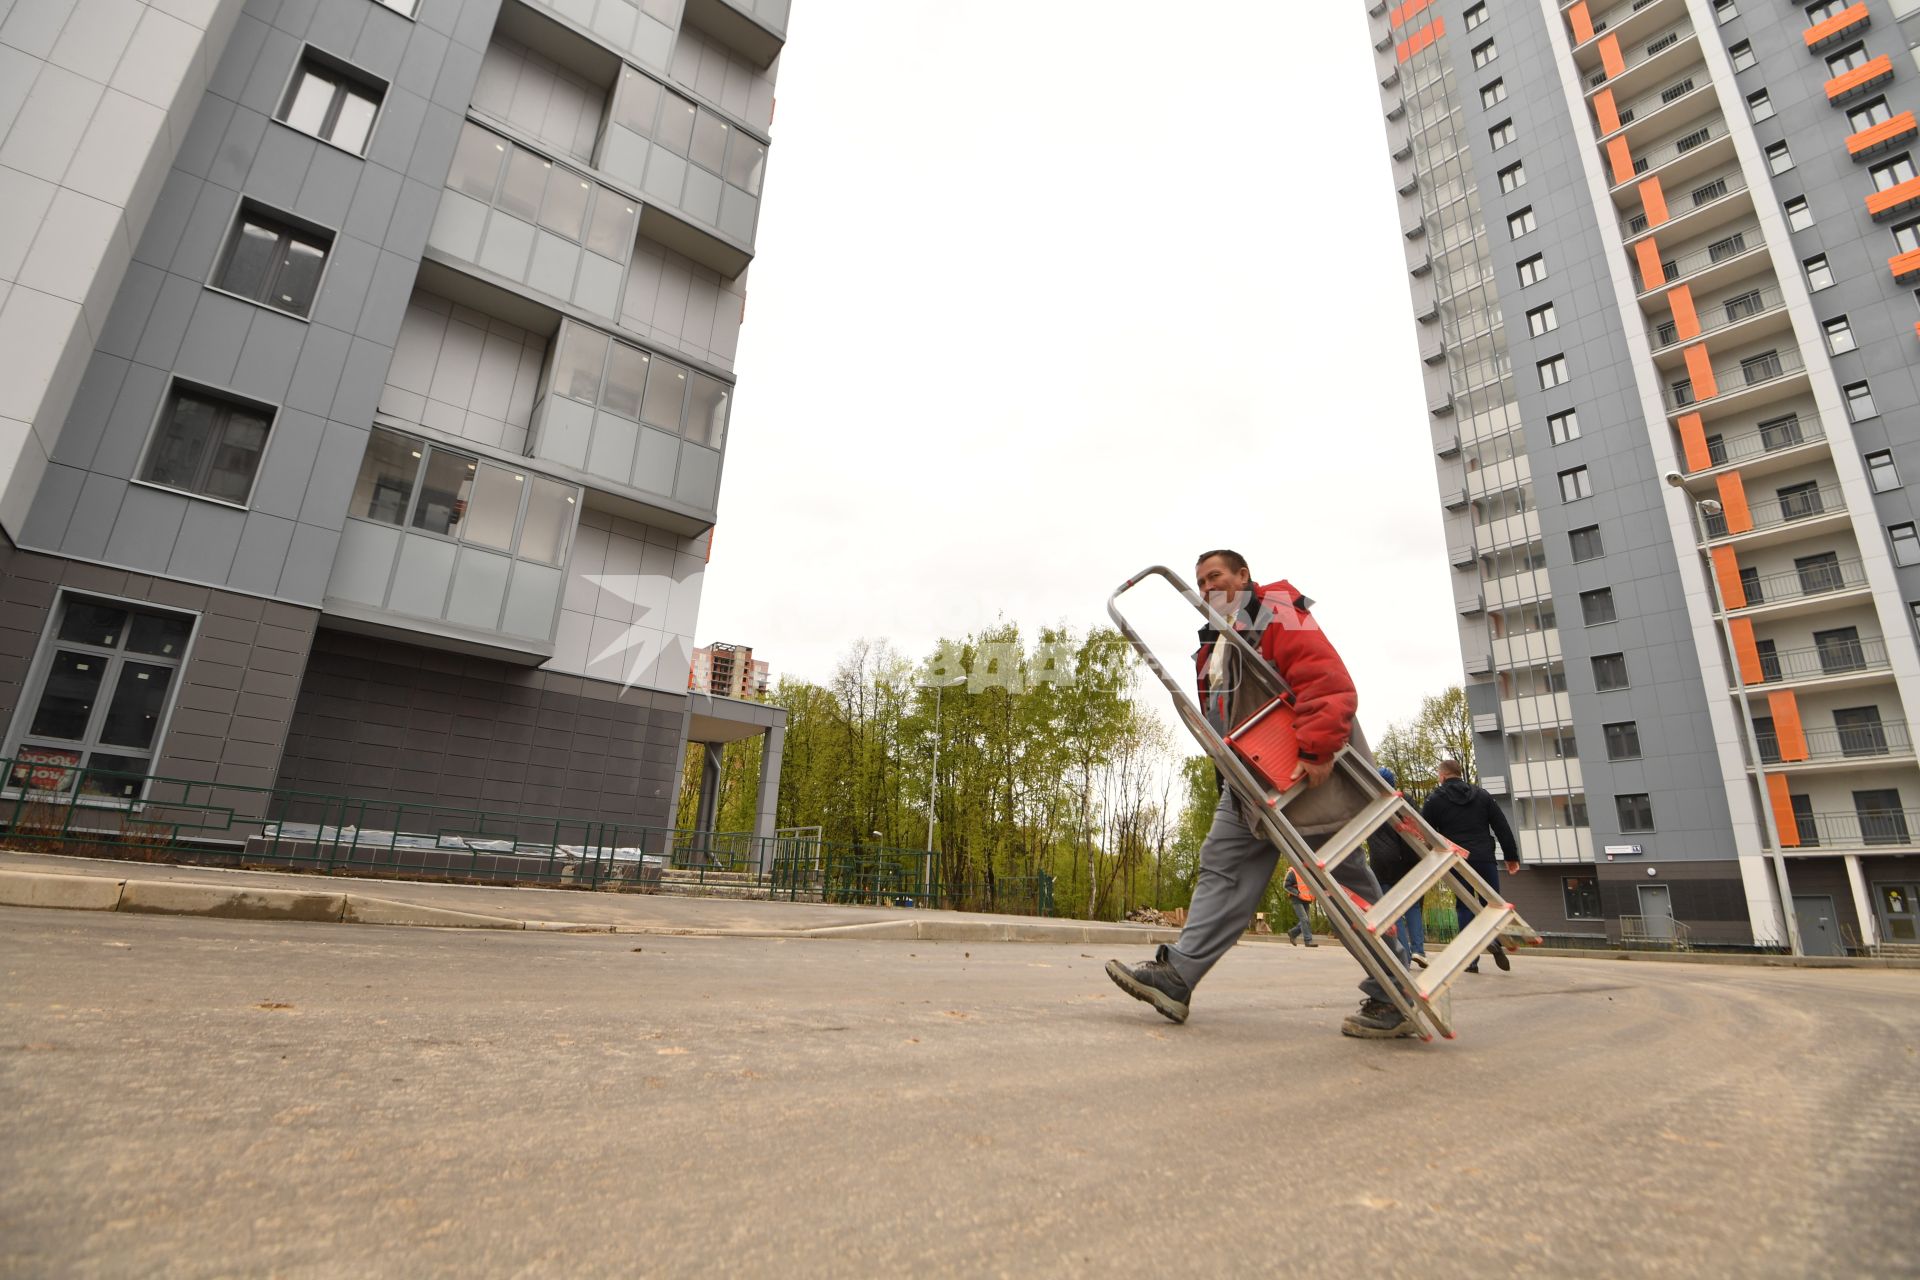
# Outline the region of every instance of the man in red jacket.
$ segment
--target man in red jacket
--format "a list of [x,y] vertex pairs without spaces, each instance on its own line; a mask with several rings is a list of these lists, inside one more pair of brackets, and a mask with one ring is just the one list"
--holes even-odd
[[[1256,588],[1244,557],[1228,549],[1203,553],[1196,568],[1197,586],[1221,616],[1231,619],[1292,688],[1299,759],[1292,780],[1317,788],[1330,778],[1336,753],[1354,737],[1357,693],[1343,662],[1309,613],[1310,602],[1284,580]],[[1177,943],[1159,948],[1154,959],[1134,967],[1110,960],[1106,971],[1116,984],[1178,1024],[1186,1022],[1193,987],[1236,942],[1251,921],[1280,860],[1279,850],[1245,823],[1230,792],[1225,787],[1200,853],[1201,868],[1185,926]],[[1209,723],[1223,735],[1254,711],[1258,695],[1239,678],[1240,649],[1219,642],[1212,628],[1202,628],[1196,660],[1201,708]],[[1416,1034],[1371,977],[1359,984],[1366,997],[1359,1011],[1342,1022],[1344,1034],[1377,1039]],[[1350,894],[1369,904],[1380,897],[1380,886],[1363,856],[1355,853],[1335,868],[1335,878]],[[1311,795],[1290,803],[1288,814],[1315,845],[1340,823],[1303,824],[1298,819],[1313,807]]]

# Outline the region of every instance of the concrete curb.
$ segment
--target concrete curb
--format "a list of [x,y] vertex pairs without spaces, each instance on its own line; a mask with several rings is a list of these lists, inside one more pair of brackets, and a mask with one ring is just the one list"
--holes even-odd
[[1531,947],[1516,953],[1517,958],[1558,957],[1593,960],[1806,969],[1873,969],[1920,970],[1920,959],[1885,957],[1839,957],[1754,954],[1643,951],[1549,947]]
[[0,871],[0,906],[200,916],[235,920],[279,920],[406,927],[457,928],[578,934],[611,933],[653,936],[980,942],[1084,943],[1146,945],[1176,941],[1179,931],[1140,925],[1054,921],[969,921],[907,917],[859,924],[790,929],[716,929],[514,919],[362,895],[168,881],[125,880],[44,872]]

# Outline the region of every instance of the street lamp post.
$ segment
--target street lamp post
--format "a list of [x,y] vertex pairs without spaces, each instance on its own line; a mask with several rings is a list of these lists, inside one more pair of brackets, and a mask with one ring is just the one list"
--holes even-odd
[[[1710,562],[1706,570],[1717,635],[1721,635],[1731,658],[1729,664],[1735,697],[1740,709],[1746,745],[1759,780],[1761,817],[1773,855],[1777,896],[1792,955],[1802,954],[1801,942],[1792,909],[1791,892],[1785,869],[1782,843],[1739,658],[1719,586],[1715,567]],[[1715,499],[1696,499],[1684,487],[1684,475],[1674,470],[1663,477],[1670,486],[1680,489],[1689,507],[1690,523],[1702,548],[1709,542],[1705,519],[1721,514],[1723,506]]]

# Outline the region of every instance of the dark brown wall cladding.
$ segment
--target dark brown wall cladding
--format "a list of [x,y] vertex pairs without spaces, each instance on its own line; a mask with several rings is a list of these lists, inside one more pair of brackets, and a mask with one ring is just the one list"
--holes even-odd
[[[1706,943],[1752,944],[1753,938],[1744,887],[1735,861],[1687,861],[1635,858],[1600,864],[1598,869],[1604,914],[1611,920],[1623,915],[1641,915],[1638,885],[1667,885],[1674,917],[1689,926],[1694,941]],[[1657,874],[1646,874],[1650,865]]]
[[563,816],[574,820],[672,826],[686,697],[641,688],[623,692],[618,685],[325,629],[318,632],[281,767],[278,786],[390,803]]
[[[159,777],[243,787],[272,787],[318,617],[317,611],[137,573],[20,550],[0,534],[0,724],[11,724],[32,657],[45,631],[48,614],[60,589],[147,603],[201,615],[154,770]],[[244,798],[228,801],[245,811]]]
[[1566,917],[1566,902],[1562,882],[1564,876],[1593,874],[1592,866],[1576,865],[1526,866],[1518,875],[1508,875],[1502,866],[1500,887],[1530,926],[1546,934],[1587,934],[1604,937],[1605,921],[1586,919],[1571,920]]

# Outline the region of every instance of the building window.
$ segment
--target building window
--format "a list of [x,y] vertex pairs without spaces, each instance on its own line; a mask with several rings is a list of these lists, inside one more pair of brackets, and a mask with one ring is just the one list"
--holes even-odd
[[1644,793],[1615,795],[1619,831],[1624,832],[1651,832],[1655,830],[1649,795]]
[[1793,197],[1784,202],[1784,209],[1789,227],[1792,232],[1802,230],[1812,225],[1813,219],[1810,210],[1804,197]]
[[1825,254],[1818,254],[1803,260],[1803,267],[1810,291],[1818,291],[1833,286],[1834,280]]
[[150,443],[141,476],[145,482],[236,505],[247,504],[273,419],[272,409],[177,383],[167,398],[156,433]]
[[1557,316],[1552,303],[1528,311],[1526,315],[1530,334],[1535,337],[1540,337],[1558,328]]
[[1557,354],[1547,359],[1537,362],[1537,368],[1541,389],[1545,390],[1564,384],[1568,379],[1567,363],[1563,354]]
[[213,287],[291,314],[306,318],[315,298],[332,241],[331,235],[295,226],[243,204],[214,273]]
[[1533,208],[1529,206],[1507,217],[1511,239],[1517,239],[1532,232],[1537,228]]
[[1599,526],[1595,525],[1569,531],[1571,557],[1576,563],[1598,558],[1604,554],[1603,542]]
[[1491,144],[1494,150],[1499,150],[1515,141],[1516,133],[1511,118],[1502,121],[1488,131]]
[[1734,0],[1715,0],[1715,9],[1717,20],[1720,24],[1724,24],[1739,14]]
[[1556,445],[1563,444],[1580,437],[1581,433],[1575,409],[1550,415],[1547,420],[1549,428],[1551,442]]
[[348,511],[351,517],[433,534],[550,565],[563,564],[572,533],[579,492],[575,486],[506,467],[377,426],[372,430]]
[[1560,472],[1558,478],[1563,502],[1577,501],[1591,496],[1591,486],[1588,469],[1583,466]]
[[1751,119],[1755,123],[1762,122],[1772,117],[1774,112],[1768,91],[1764,88],[1746,96]]
[[1736,72],[1748,69],[1755,65],[1756,60],[1749,42],[1741,41],[1729,47],[1729,51],[1733,68]]
[[1857,422],[1877,415],[1869,383],[1864,381],[1846,385],[1843,389],[1850,420]]
[[1765,152],[1769,169],[1772,174],[1779,175],[1791,170],[1794,166],[1787,143],[1781,140],[1766,147]]
[[1465,12],[1464,17],[1465,30],[1472,30],[1485,23],[1488,19],[1488,7],[1484,2],[1475,4]]
[[1505,100],[1507,93],[1503,78],[1497,78],[1488,84],[1481,87],[1480,92],[1480,99],[1484,108],[1490,108]]
[[1580,593],[1584,626],[1594,626],[1612,622],[1616,620],[1615,608],[1610,586],[1589,591]]
[[1920,533],[1912,521],[1887,527],[1895,564],[1902,567],[1909,567],[1920,563]]
[[1884,191],[1920,176],[1920,171],[1916,171],[1911,155],[1903,152],[1887,161],[1871,166],[1869,172],[1876,191]]
[[51,632],[30,670],[10,755],[13,760],[7,788],[114,799],[133,799],[141,795],[179,679],[180,667],[195,623],[192,616],[64,595],[58,599]]
[[1806,15],[1809,27],[1817,26],[1842,11],[1847,5],[1847,0],[1818,0],[1818,2],[1808,6]]
[[1569,920],[1599,920],[1603,917],[1596,875],[1562,876],[1565,918]]
[[1885,96],[1878,96],[1848,111],[1849,128],[1854,132],[1860,132],[1890,120],[1893,114]]
[[1863,66],[1871,60],[1863,42],[1857,42],[1826,58],[1830,77],[1839,77],[1847,72]]
[[1606,723],[1603,728],[1607,758],[1611,761],[1637,759],[1642,755],[1636,721]]
[[1500,170],[1498,174],[1500,188],[1503,193],[1512,193],[1527,183],[1523,163],[1517,162],[1512,165]]
[[[1894,225],[1892,230],[1896,248],[1901,254],[1920,250],[1920,218]],[[1918,291],[1915,296],[1920,296]]]
[[1592,656],[1591,661],[1596,691],[1613,691],[1629,687],[1627,666],[1623,653]]
[[724,442],[730,387],[704,374],[620,342],[586,326],[567,325],[555,367],[554,388],[559,394],[597,406],[626,419],[684,435],[690,441],[719,450]]
[[385,91],[310,49],[302,60],[276,117],[283,123],[357,155],[364,154]]
[[1543,255],[1535,255],[1521,261],[1517,267],[1519,277],[1522,287],[1531,286],[1546,278],[1547,272]]
[[1891,451],[1881,450],[1866,454],[1865,458],[1870,486],[1875,493],[1887,492],[1901,487],[1895,462]]
[[1823,321],[1822,326],[1830,354],[1836,355],[1855,350],[1857,345],[1851,330],[1848,317],[1844,315]]
[[384,6],[409,18],[413,17],[416,6],[417,0],[378,0]]
[[1471,49],[1472,65],[1476,68],[1484,67],[1497,58],[1497,49],[1493,40],[1489,40]]

